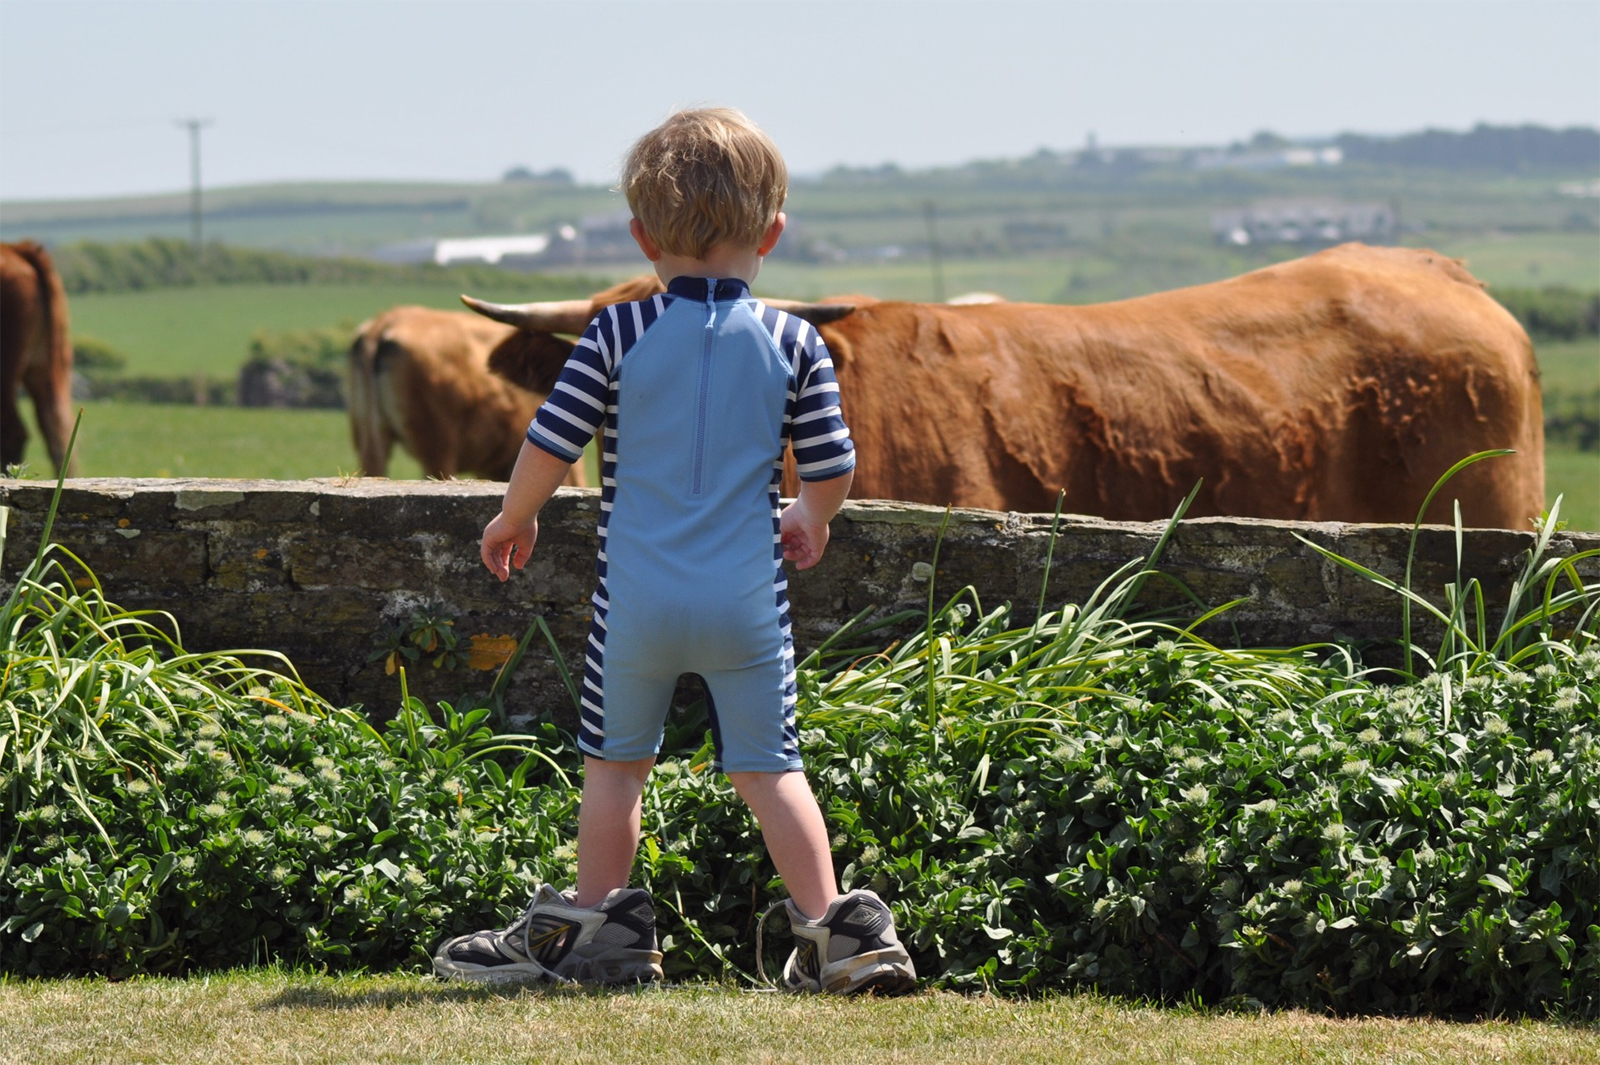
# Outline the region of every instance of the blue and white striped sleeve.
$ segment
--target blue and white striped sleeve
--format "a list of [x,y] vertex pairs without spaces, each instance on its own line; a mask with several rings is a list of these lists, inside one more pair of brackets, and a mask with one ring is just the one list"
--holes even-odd
[[821,481],[844,475],[856,465],[854,446],[839,406],[839,392],[828,349],[818,334],[803,322],[799,325],[795,398],[790,424],[791,444],[798,474],[802,481]]
[[528,442],[569,463],[578,462],[586,446],[604,423],[614,364],[614,325],[609,315],[602,313],[593,320],[573,349],[550,395],[537,412],[527,431]]

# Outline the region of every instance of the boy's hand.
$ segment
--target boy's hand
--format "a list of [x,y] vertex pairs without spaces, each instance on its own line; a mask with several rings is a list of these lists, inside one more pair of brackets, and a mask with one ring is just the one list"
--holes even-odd
[[829,538],[829,524],[826,520],[818,522],[796,501],[785,507],[780,516],[780,532],[784,558],[795,563],[798,570],[804,570],[814,565],[821,559]]
[[486,567],[502,582],[508,581],[511,565],[520,570],[524,567],[536,543],[538,532],[538,525],[536,516],[526,525],[515,525],[507,520],[502,512],[496,515],[486,527],[481,541],[480,556]]

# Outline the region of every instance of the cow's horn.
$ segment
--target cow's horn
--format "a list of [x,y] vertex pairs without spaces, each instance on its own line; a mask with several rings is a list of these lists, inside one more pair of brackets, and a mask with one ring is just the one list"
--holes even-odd
[[591,302],[586,299],[529,303],[517,305],[496,304],[461,295],[462,302],[477,313],[527,331],[576,334],[582,333],[591,319]]
[[800,318],[817,327],[842,318],[852,313],[856,308],[851,304],[808,303],[781,299],[762,299],[768,306],[781,310]]

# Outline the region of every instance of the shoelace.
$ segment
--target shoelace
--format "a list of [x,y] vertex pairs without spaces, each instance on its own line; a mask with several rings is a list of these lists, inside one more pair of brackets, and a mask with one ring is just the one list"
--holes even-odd
[[776,910],[785,906],[786,900],[780,899],[769,906],[763,913],[757,924],[756,930],[757,968],[759,980],[774,990],[778,989],[778,985],[767,977],[764,967],[764,954],[763,943],[764,927],[768,917]]
[[529,963],[535,967],[541,977],[562,984],[576,985],[578,981],[561,975],[550,969],[533,956],[531,946],[531,917],[539,902],[539,893],[535,892],[534,898],[519,917],[501,935],[506,936],[515,934],[520,928],[522,953]]

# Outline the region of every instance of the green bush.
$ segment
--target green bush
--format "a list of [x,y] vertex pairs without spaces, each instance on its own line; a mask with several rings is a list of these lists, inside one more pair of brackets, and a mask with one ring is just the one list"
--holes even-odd
[[[937,985],[1022,992],[1075,987],[1141,997],[1308,1007],[1343,1012],[1600,1014],[1600,648],[1596,648],[1600,586],[1579,577],[1580,558],[1545,557],[1558,514],[1551,514],[1503,618],[1491,618],[1468,580],[1436,614],[1449,630],[1437,649],[1412,649],[1428,674],[1376,676],[1340,647],[1247,652],[1212,647],[1186,629],[1128,617],[1147,572],[1125,566],[1090,599],[1013,626],[1007,607],[984,612],[969,589],[925,616],[922,632],[882,648],[870,630],[845,631],[801,665],[801,737],[846,886],[871,886],[890,901],[922,974]],[[319,701],[284,672],[248,667],[239,655],[189,656],[148,617],[115,609],[76,560],[54,547],[32,566],[5,610],[0,833],[0,971],[22,974],[174,972],[288,958],[337,968],[419,966],[442,935],[508,922],[534,882],[571,877],[577,791],[560,769],[578,762],[571,738],[546,721],[514,738],[491,733],[494,708],[428,710],[412,699],[384,729]],[[702,709],[671,725],[662,763],[647,791],[637,880],[655,894],[669,977],[749,976],[760,913],[783,894],[749,817],[710,762]]]
[[241,405],[328,408],[343,408],[346,404],[347,353],[356,327],[348,322],[337,326],[287,331],[258,330],[251,337],[248,356],[239,373],[238,396]]
[[1549,286],[1542,288],[1495,287],[1491,293],[1523,326],[1534,339],[1573,340],[1588,336],[1600,335],[1600,292],[1586,293],[1562,286]]
[[119,372],[126,368],[128,361],[127,355],[101,340],[78,332],[72,336],[74,369],[89,374]]

